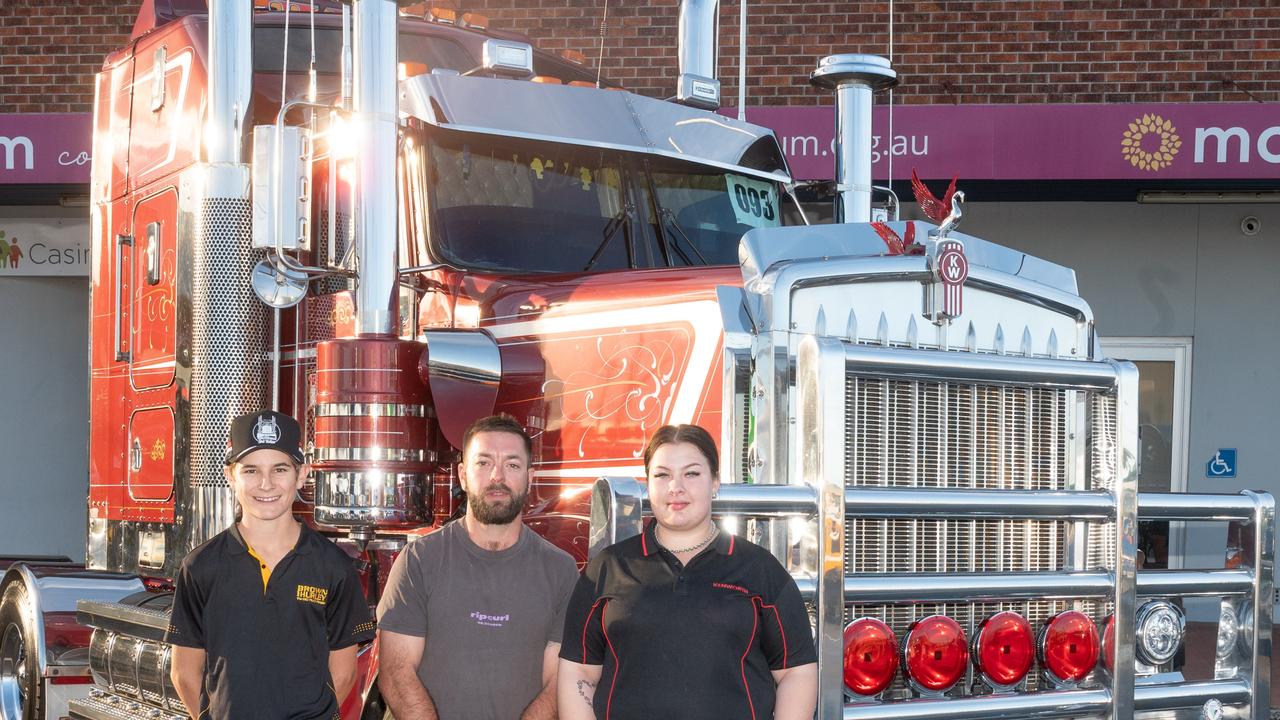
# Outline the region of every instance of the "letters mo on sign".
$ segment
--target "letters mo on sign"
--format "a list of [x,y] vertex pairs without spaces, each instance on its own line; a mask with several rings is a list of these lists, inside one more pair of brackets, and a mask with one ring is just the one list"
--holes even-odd
[[0,218],[0,280],[11,277],[56,276],[88,276],[90,268],[90,234],[88,218]]

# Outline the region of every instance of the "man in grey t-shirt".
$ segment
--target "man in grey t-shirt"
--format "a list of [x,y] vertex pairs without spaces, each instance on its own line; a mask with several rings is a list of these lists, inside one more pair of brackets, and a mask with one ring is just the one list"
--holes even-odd
[[391,713],[400,720],[539,720],[556,717],[556,673],[565,606],[579,574],[572,558],[523,525],[522,512],[531,477],[531,441],[521,426],[510,417],[496,416],[480,419],[467,430],[459,478],[468,495],[466,516],[408,545],[394,563],[377,613],[380,641],[380,686]]

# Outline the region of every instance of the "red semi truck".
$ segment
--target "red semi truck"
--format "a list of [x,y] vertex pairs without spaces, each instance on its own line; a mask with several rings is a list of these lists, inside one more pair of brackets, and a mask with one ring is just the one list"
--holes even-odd
[[[534,434],[536,453],[527,523],[584,562],[594,546],[636,532],[646,509],[640,451],[649,433],[665,423],[699,423],[720,439],[724,485],[715,509],[724,526],[770,548],[794,574],[809,602],[820,663],[819,718],[1266,717],[1269,692],[1274,509],[1270,496],[1138,496],[1135,367],[1102,357],[1091,312],[1068,269],[959,232],[959,199],[929,223],[872,215],[869,136],[872,94],[897,80],[887,61],[868,55],[824,57],[809,80],[837,96],[836,224],[809,224],[773,132],[717,113],[716,1],[683,0],[680,11],[680,73],[672,100],[645,98],[615,87],[579,61],[549,54],[475,16],[376,0],[335,3],[145,0],[129,44],[107,58],[97,78],[93,154],[88,521],[85,561],[9,557],[0,592],[0,718],[182,718],[163,639],[173,574],[185,553],[232,522],[235,502],[220,470],[229,418],[268,405],[302,420],[314,473],[295,511],[350,552],[374,604],[394,556],[406,543],[455,517],[460,503],[455,468],[463,428],[480,415],[510,413]],[[1241,552],[1231,569],[1140,572],[1136,560],[1138,518],[1232,522]],[[1221,598],[1214,679],[1186,680],[1180,671],[1184,621],[1180,598]],[[360,681],[343,706],[344,718],[381,717],[376,643],[361,650]]]

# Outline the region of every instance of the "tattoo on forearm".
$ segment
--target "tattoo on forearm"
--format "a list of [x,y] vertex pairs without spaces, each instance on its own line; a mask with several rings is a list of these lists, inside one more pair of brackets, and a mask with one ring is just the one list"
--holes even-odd
[[577,693],[581,696],[588,707],[593,707],[593,698],[596,687],[596,683],[582,679],[576,680]]

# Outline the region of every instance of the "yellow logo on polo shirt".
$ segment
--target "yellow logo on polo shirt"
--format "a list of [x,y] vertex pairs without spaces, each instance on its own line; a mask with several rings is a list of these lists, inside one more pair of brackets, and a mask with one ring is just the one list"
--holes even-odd
[[327,589],[314,587],[300,584],[296,589],[296,600],[304,602],[308,602],[321,605],[325,605],[327,597]]

